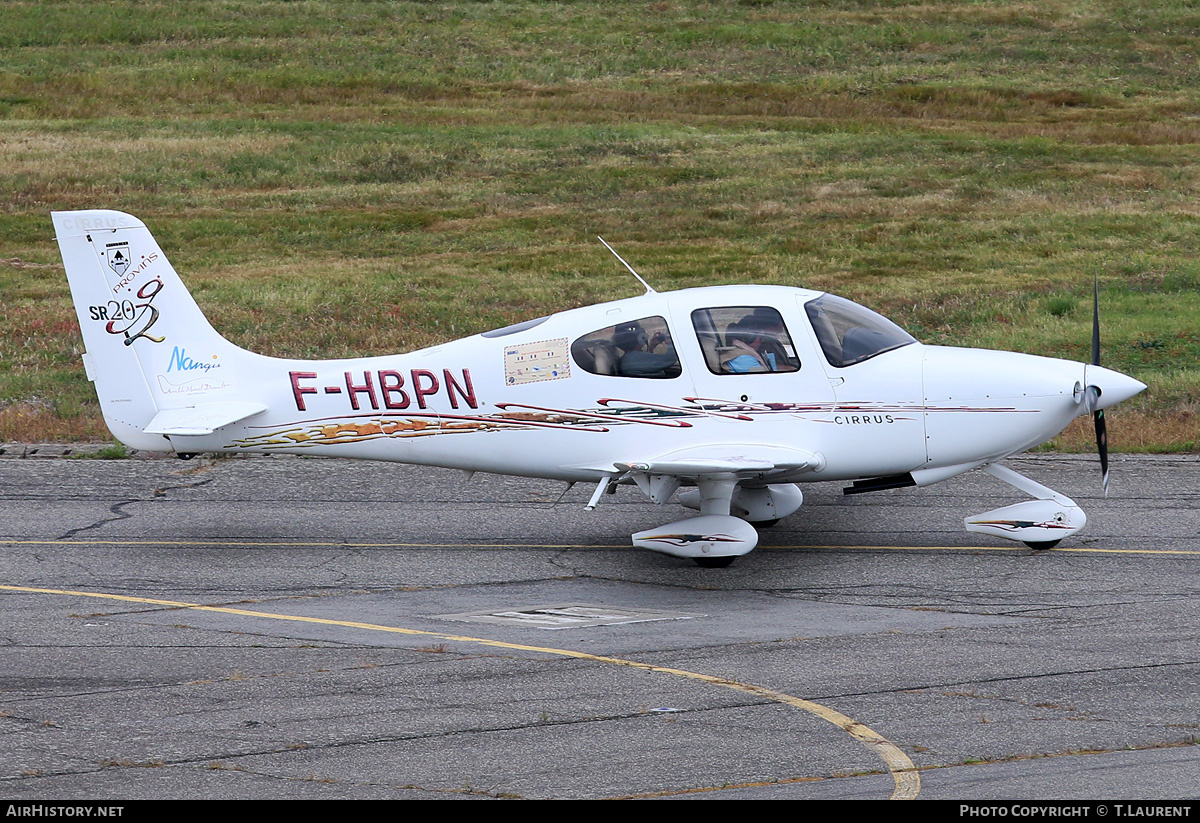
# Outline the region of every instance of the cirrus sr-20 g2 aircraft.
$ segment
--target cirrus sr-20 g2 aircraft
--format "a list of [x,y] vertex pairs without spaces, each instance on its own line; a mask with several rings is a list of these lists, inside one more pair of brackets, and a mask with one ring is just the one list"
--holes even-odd
[[86,346],[85,366],[113,435],[130,448],[190,455],[203,452],[279,452],[400,462],[592,484],[589,510],[619,485],[633,485],[657,504],[675,498],[698,515],[633,535],[634,545],[718,567],[755,548],[758,530],[800,509],[804,482],[843,481],[848,493],[930,485],[978,467],[1034,498],[965,519],[967,529],[1044,548],[1081,530],[1087,518],[1072,500],[1003,466],[1000,460],[1050,439],[1081,413],[1093,413],[1107,482],[1103,409],[1141,392],[1143,383],[1100,366],[1097,330],[1090,364],[1006,352],[922,345],[887,318],[841,297],[805,289],[770,286],[722,286],[657,293],[571,310],[411,353],[354,359],[296,360],[260,356],[231,344],[211,327],[143,222],[119,211],[54,212],[53,221]]

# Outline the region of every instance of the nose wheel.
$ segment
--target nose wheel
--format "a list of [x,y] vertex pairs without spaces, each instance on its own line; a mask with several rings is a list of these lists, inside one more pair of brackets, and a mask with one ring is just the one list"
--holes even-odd
[[1057,546],[1062,540],[1052,540],[1050,541],[1023,541],[1028,547],[1036,551],[1042,551],[1051,549]]
[[725,568],[732,564],[737,558],[737,556],[720,556],[716,557],[697,557],[693,558],[694,562],[699,566],[703,568]]

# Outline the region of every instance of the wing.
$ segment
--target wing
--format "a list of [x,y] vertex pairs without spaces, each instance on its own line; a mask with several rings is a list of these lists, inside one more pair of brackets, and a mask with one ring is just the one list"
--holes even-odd
[[787,447],[738,444],[709,444],[667,453],[651,459],[638,461],[616,461],[612,465],[616,471],[606,471],[585,508],[590,511],[595,508],[602,494],[613,489],[616,481],[631,480],[655,503],[665,503],[681,484],[706,486],[716,482],[727,488],[726,498],[740,482],[757,487],[794,482],[799,476],[824,468],[826,459],[820,454]]
[[[748,483],[757,487],[791,482],[800,475],[820,469],[825,465],[822,455],[789,448],[732,444],[728,445],[709,445],[666,454],[650,460],[614,462],[614,467],[622,473],[620,477],[632,479],[654,503],[665,503],[680,485],[696,485],[705,488],[721,488],[726,500],[738,484]],[[606,481],[602,481],[588,507],[594,507]]]
[[629,474],[666,475],[693,480],[705,477],[724,477],[740,480],[769,480],[782,483],[788,478],[820,469],[825,462],[822,456],[806,451],[784,447],[750,446],[738,444],[695,447],[643,461],[615,462],[614,467]]

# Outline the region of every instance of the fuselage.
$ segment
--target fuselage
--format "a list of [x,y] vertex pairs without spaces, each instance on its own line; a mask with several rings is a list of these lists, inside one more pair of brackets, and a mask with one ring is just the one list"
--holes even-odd
[[[554,314],[542,319],[402,355],[325,361],[296,361],[250,355],[234,358],[176,349],[157,378],[164,394],[196,404],[251,397],[269,410],[204,437],[172,438],[179,451],[263,451],[387,460],[565,480],[593,480],[612,472],[614,462],[666,457],[712,444],[757,449],[798,449],[821,456],[821,468],[775,481],[820,481],[911,474],[930,482],[1031,447],[1055,435],[1083,410],[1079,394],[1094,366],[1025,354],[921,345],[876,313],[817,291],[771,286],[726,286],[657,293]],[[1137,392],[1142,384],[1113,372],[1097,370],[1090,382],[1104,384],[1105,406]],[[772,324],[772,355],[738,343],[736,329],[763,317]],[[752,370],[737,371],[740,356]]]

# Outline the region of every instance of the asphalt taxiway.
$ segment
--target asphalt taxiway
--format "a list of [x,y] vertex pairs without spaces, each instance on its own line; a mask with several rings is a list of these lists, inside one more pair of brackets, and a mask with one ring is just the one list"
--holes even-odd
[[1090,519],[1084,532],[1047,553],[964,532],[961,518],[1022,498],[1009,487],[977,472],[932,487],[844,497],[836,483],[805,486],[806,505],[763,536],[760,547],[727,569],[709,569],[628,546],[628,534],[684,516],[674,504],[658,508],[627,488],[585,513],[589,489],[537,481],[321,459],[0,460],[0,796],[16,799],[247,798],[615,797],[722,798],[1186,799],[1200,795],[1200,460],[1114,457],[1112,495],[1103,498],[1095,458],[1036,456],[1009,461],[1014,468],[1076,499]]

